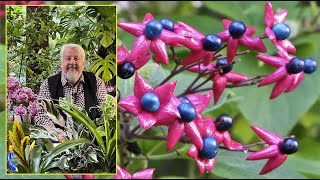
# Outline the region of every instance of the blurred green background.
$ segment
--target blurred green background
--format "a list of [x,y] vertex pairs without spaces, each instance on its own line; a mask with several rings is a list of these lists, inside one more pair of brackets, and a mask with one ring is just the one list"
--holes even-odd
[[[299,143],[299,151],[289,157],[282,166],[268,174],[262,176],[258,175],[266,161],[245,161],[247,154],[243,152],[231,152],[220,150],[218,155],[215,169],[210,173],[200,176],[195,160],[182,155],[178,157],[176,151],[165,152],[166,141],[139,140],[135,141],[142,153],[136,154],[126,150],[124,156],[120,156],[121,161],[128,161],[127,170],[131,173],[144,168],[156,168],[153,178],[284,178],[320,178],[320,92],[320,70],[311,75],[306,74],[304,80],[298,88],[292,92],[284,94],[273,100],[269,100],[270,93],[274,85],[257,88],[257,86],[227,89],[216,106],[210,105],[205,111],[207,116],[216,117],[222,113],[227,113],[234,117],[235,123],[231,131],[233,139],[243,143],[248,144],[260,141],[250,128],[251,125],[259,125],[282,136],[294,135]],[[118,4],[118,22],[141,22],[145,14],[149,12],[158,20],[165,17],[170,18],[175,22],[182,21],[196,28],[204,34],[215,34],[223,30],[221,19],[241,20],[247,25],[257,28],[256,38],[264,33],[264,10],[265,2],[261,1],[257,2],[235,1],[223,2],[215,1],[211,2],[193,1],[188,2],[162,1],[145,2],[111,1],[107,2],[85,1],[78,2],[72,1],[44,1],[44,4],[75,4],[79,3],[94,4]],[[319,49],[320,35],[320,15],[319,2],[311,1],[276,2],[271,1],[274,11],[277,12],[282,9],[288,9],[288,14],[286,22],[291,28],[291,34],[290,39],[297,49],[295,55],[304,58],[311,57],[317,60],[319,65],[320,53]],[[234,71],[253,77],[256,75],[273,72],[274,68],[269,67],[255,59],[256,53],[252,52],[240,57],[242,61],[234,66]],[[0,111],[0,115],[5,128],[5,115],[4,111],[5,103],[5,72],[4,19],[2,16],[1,21],[0,70]],[[168,67],[160,67],[150,61],[147,66],[139,70],[153,85],[165,78],[173,64],[172,61]],[[123,98],[132,93],[133,78],[126,80],[118,79],[117,84]],[[118,28],[118,44],[123,43],[127,49],[131,48],[135,37],[128,33]],[[177,96],[190,82],[189,78],[193,79],[194,75],[187,73],[170,80],[179,80],[175,92]],[[0,177],[10,178],[5,173],[4,138],[0,143],[0,165]],[[267,39],[263,41],[266,45],[268,50],[267,55],[275,55],[275,47]],[[179,57],[185,57],[189,51],[184,48],[177,48],[176,52]],[[145,134],[162,135],[160,129],[153,128],[145,132]],[[183,155],[188,150],[189,145],[179,144],[177,148]],[[59,178],[59,176],[36,176],[43,178]],[[4,136],[5,130],[1,127],[0,131]],[[24,176],[23,178],[35,178],[35,176]],[[149,162],[142,154],[148,155]],[[245,49],[240,47],[240,51]]]

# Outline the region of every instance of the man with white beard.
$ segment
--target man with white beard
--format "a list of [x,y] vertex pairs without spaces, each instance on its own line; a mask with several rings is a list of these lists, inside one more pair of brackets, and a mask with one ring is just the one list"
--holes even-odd
[[[55,75],[50,77],[43,82],[40,88],[39,95],[38,93],[39,98],[51,99],[57,104],[59,99],[64,97],[71,99],[73,103],[80,108],[85,109],[91,119],[95,119],[101,116],[101,113],[95,108],[89,108],[97,105],[101,105],[105,100],[107,94],[107,90],[104,81],[93,73],[84,71],[85,61],[85,53],[82,47],[76,44],[66,44],[62,46],[60,53],[61,67],[62,71]],[[61,124],[55,123],[46,115],[39,113],[39,115],[35,117],[35,124],[40,125],[46,128],[50,134],[52,133],[58,137],[59,141],[64,141],[68,135],[68,137],[72,136],[75,132],[66,132],[63,127],[67,126],[73,128],[73,121],[71,116],[61,113],[64,117],[65,122]]]

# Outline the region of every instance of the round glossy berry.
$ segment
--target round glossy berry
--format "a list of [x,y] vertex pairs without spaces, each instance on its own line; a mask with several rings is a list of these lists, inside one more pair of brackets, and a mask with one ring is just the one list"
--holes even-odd
[[291,138],[285,138],[281,144],[280,145],[280,151],[285,154],[292,154],[298,151],[299,145],[298,147],[298,142],[293,138],[289,137]]
[[119,77],[123,79],[127,79],[133,76],[135,72],[135,67],[133,63],[129,62],[124,62],[124,63],[119,66],[118,67],[118,71],[117,69],[118,73],[117,71]]
[[272,32],[273,31],[275,35],[277,40],[283,40],[287,39],[290,35],[291,32],[289,26],[287,24],[283,23],[277,23],[279,24],[275,24],[272,28]]
[[232,22],[229,26],[229,32],[232,37],[236,39],[241,37],[246,31],[246,27],[244,23],[240,21],[236,21]]
[[228,59],[225,58],[217,60],[216,67],[217,68],[221,66],[225,66],[222,68],[222,73],[220,70],[220,74],[225,74],[231,71],[233,66],[232,64],[228,64],[227,60]]
[[230,116],[226,114],[222,114],[220,115],[216,118],[215,123],[216,126],[219,131],[227,131],[232,127],[233,123],[233,118]]
[[192,104],[188,103],[182,103],[177,107],[180,114],[181,120],[182,120],[186,122],[190,122],[194,120],[196,116],[197,112],[196,114],[196,110],[195,108]]
[[172,20],[168,18],[164,18],[160,20],[161,25],[162,23],[163,28],[170,31],[174,31],[174,24]]
[[146,36],[150,39],[154,39],[160,36],[162,32],[163,28],[162,24],[158,21],[157,20],[153,20],[151,21],[146,24],[145,31]]
[[178,99],[183,103],[190,103],[190,101],[187,97],[183,96],[178,97]]
[[292,59],[291,59],[287,65],[287,67],[286,65],[288,73],[295,74],[299,73],[303,71],[305,66],[304,67],[304,63],[303,59],[301,59],[297,57],[296,57]]
[[156,94],[152,93],[147,93],[143,95],[141,99],[141,104],[144,110],[151,112],[153,112],[157,111],[160,107],[160,102],[159,98]]
[[317,61],[311,58],[307,58],[305,59],[304,60],[304,72],[308,74],[310,74],[314,72],[315,70],[316,72],[317,66]]
[[199,153],[198,155],[203,158],[206,158],[211,159],[215,157],[217,155],[218,151],[218,144],[215,138],[211,136],[207,136],[203,137],[203,148]]
[[222,45],[222,41],[220,37],[216,35],[212,34],[208,34],[210,35],[207,35],[203,41],[203,46],[205,50],[211,51],[215,51],[220,49]]
[[121,94],[118,88],[117,91],[117,102],[119,102],[121,98]]

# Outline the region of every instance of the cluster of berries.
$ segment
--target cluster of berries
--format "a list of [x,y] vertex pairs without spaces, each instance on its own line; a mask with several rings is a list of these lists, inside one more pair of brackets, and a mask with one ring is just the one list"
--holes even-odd
[[[311,74],[317,69],[317,62],[311,58],[303,59],[288,53],[297,51],[295,47],[288,39],[290,35],[290,27],[284,23],[287,15],[287,9],[274,13],[271,3],[266,2],[264,18],[266,26],[265,33],[260,37],[251,37],[257,30],[240,21],[223,20],[224,29],[221,33],[205,35],[188,24],[181,22],[174,24],[168,17],[157,21],[149,12],[145,16],[143,22],[124,22],[118,23],[118,27],[137,37],[130,52],[122,44],[118,48],[118,76],[123,79],[127,79],[135,75],[133,95],[120,99],[120,92],[118,91],[119,107],[136,116],[141,127],[146,130],[154,126],[168,125],[167,144],[167,151],[173,149],[184,133],[193,145],[186,154],[196,160],[201,174],[212,171],[215,165],[219,144],[223,143],[227,150],[239,151],[246,150],[245,146],[231,139],[229,131],[233,123],[232,117],[226,114],[219,115],[215,120],[209,117],[203,117],[201,114],[208,105],[214,95],[214,104],[218,101],[228,83],[240,83],[250,79],[246,76],[232,71],[234,58],[237,54],[238,45],[241,45],[262,53],[268,52],[262,40],[268,38],[277,47],[277,56],[258,55],[257,59],[278,69],[260,81],[259,87],[276,82],[269,99],[277,98],[281,93],[292,91],[300,84],[304,77],[304,73]],[[168,65],[169,60],[166,46],[175,47],[183,46],[191,50],[190,54],[177,63],[186,67],[186,70],[197,73],[203,73],[209,70],[213,86],[212,90],[204,94],[188,94],[176,97],[174,91],[177,81],[163,84],[158,86],[154,89],[137,71],[151,59],[152,55],[148,50],[152,51],[156,63]],[[270,146],[268,146],[249,155],[247,160],[269,159],[259,174],[266,174],[278,167],[286,160],[288,154],[294,154],[298,149],[298,142],[292,137],[281,137],[269,131],[257,126],[252,126],[253,131]],[[215,54],[226,47],[227,53],[226,57],[220,57]],[[117,178],[126,178],[118,174]]]

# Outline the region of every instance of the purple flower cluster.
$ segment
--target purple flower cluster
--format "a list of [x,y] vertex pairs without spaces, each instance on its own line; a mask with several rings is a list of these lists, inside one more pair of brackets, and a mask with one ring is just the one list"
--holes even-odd
[[30,115],[31,118],[35,116],[38,112],[39,105],[37,101],[38,99],[37,95],[33,93],[32,89],[27,87],[21,87],[20,83],[12,77],[8,77],[7,80],[8,99],[7,103],[7,107],[8,111],[9,111],[13,110],[15,114],[22,116],[26,115]]

